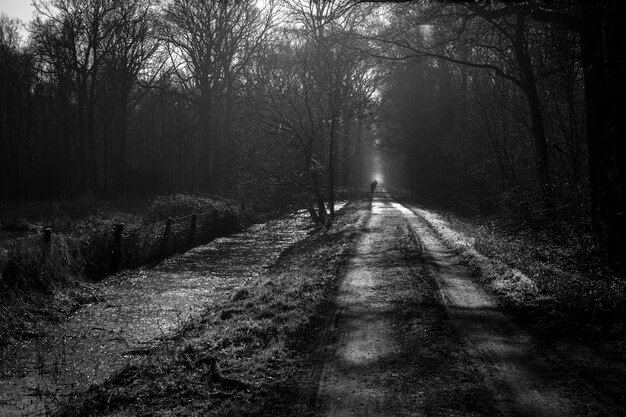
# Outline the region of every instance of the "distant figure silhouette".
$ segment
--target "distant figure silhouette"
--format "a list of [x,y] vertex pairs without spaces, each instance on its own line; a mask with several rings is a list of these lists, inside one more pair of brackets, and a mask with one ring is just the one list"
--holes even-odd
[[373,195],[376,189],[378,183],[377,180],[374,180],[370,185],[372,195]]

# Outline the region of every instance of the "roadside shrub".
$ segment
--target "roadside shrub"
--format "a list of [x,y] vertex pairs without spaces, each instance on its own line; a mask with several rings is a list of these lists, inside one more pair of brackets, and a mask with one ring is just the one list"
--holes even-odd
[[[513,229],[495,221],[461,219],[449,213],[440,215],[451,228],[470,242],[467,247],[457,244],[452,245],[459,251],[466,254],[476,250],[479,254],[471,254],[470,259],[483,254],[492,266],[499,263],[506,269],[484,273],[488,268],[484,261],[480,263],[484,281],[507,302],[519,307],[532,306],[569,315],[582,320],[600,320],[623,322],[626,312],[626,280],[606,266],[600,258],[587,228],[583,224],[578,231],[572,225],[561,224],[545,230],[532,230],[524,228]],[[518,285],[505,286],[507,274],[506,270],[518,269],[538,290],[520,294]]]
[[38,230],[37,226],[32,224],[24,218],[20,217],[12,217],[14,218],[5,219],[0,225],[0,229],[7,231],[16,232],[34,232]]
[[9,241],[0,260],[2,282],[4,286],[13,291],[21,292],[30,290],[47,292],[53,290],[56,283],[66,283],[79,275],[83,268],[82,262],[76,242],[71,239],[57,235],[52,236],[49,250],[46,246],[41,235],[36,235],[30,238]]
[[[116,268],[131,268],[147,264],[200,243],[207,243],[216,233],[220,236],[241,231],[243,222],[241,213],[225,200],[218,200],[208,197],[176,194],[156,198],[141,221],[139,214],[114,211],[103,212],[91,207],[91,214],[60,228],[54,228],[50,249],[46,248],[41,232],[17,239],[5,239],[0,245],[0,297],[5,298],[13,295],[26,294],[32,291],[49,292],[55,288],[55,284],[67,282],[77,276],[83,276],[92,279],[101,279],[114,272]],[[166,245],[163,240],[165,225],[164,219],[183,217],[191,214],[198,214],[194,235],[190,235],[191,217],[175,220],[172,224]],[[114,262],[114,231],[117,223],[124,223],[119,258]],[[22,219],[2,224],[14,229],[34,230],[32,224],[27,220]],[[217,225],[213,225],[213,214],[216,208],[219,212]]]
[[356,200],[365,198],[369,198],[369,192],[359,188],[349,187],[336,187],[335,192],[335,201],[344,200]]
[[112,224],[107,227],[103,227],[99,229],[92,230],[89,234],[81,239],[81,255],[84,265],[84,274],[91,279],[100,279],[106,276],[110,273],[111,257],[113,233],[113,226]]
[[216,201],[206,197],[183,194],[173,194],[175,195],[159,196],[154,200],[149,209],[147,219],[150,223],[170,217],[175,218],[197,213],[209,212],[216,209]]
[[9,254],[7,249],[0,248],[0,293],[5,294],[7,293],[8,289],[4,281],[4,276],[3,272],[8,262],[8,258]]
[[622,280],[615,277],[604,279],[576,274],[561,275],[546,271],[538,276],[543,293],[549,295],[559,308],[574,315],[590,319],[611,320],[623,319],[626,312],[626,283]]

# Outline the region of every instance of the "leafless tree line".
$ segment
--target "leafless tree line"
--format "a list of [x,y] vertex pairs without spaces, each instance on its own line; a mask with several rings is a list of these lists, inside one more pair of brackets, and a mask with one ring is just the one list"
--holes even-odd
[[[356,29],[364,14],[351,3],[327,1],[313,3],[303,2],[192,0],[38,0],[28,42],[21,46],[17,40],[18,24],[3,16],[2,26],[3,90],[1,109],[3,170],[0,191],[8,197],[51,197],[68,195],[187,190],[209,192],[231,191],[243,183],[250,190],[271,186],[285,161],[296,158],[299,162],[283,178],[285,185],[293,186],[299,196],[309,195],[318,205],[319,219],[326,217],[325,202],[333,200],[336,176],[348,177],[334,165],[347,157],[349,139],[344,139],[345,147],[338,151],[337,143],[348,135],[348,127],[356,124],[357,108],[366,106],[371,86],[349,84],[364,75],[366,65],[345,42],[345,33]],[[260,145],[273,141],[274,161],[259,160]],[[289,145],[296,136],[303,141],[290,153]],[[308,125],[304,125],[299,111],[305,111]],[[277,128],[271,124],[280,119]]]
[[30,25],[28,42],[19,43],[18,24],[4,16],[0,22],[0,195],[14,198],[186,190],[248,194],[256,192],[272,201],[288,196],[308,202],[314,219],[331,218],[337,186],[363,184],[364,139],[370,138],[395,161],[386,176],[425,195],[437,196],[482,209],[510,213],[536,226],[566,219],[590,224],[608,257],[617,262],[626,247],[626,153],[622,119],[624,113],[624,31],[619,29],[626,8],[616,1],[586,2],[576,0],[507,2],[362,2],[331,0],[232,1],[205,0],[38,0],[36,18]]
[[624,45],[625,31],[618,27],[626,12],[626,7],[615,1],[590,2],[562,0],[558,1],[490,2],[398,2],[388,5],[388,24],[378,33],[370,54],[390,62],[390,75],[382,95],[381,115],[388,133],[382,136],[389,149],[402,152],[406,159],[403,176],[414,190],[477,208],[500,212],[511,218],[521,218],[534,227],[549,225],[565,220],[582,230],[587,224],[593,230],[605,255],[614,263],[623,264],[623,254],[626,249],[626,140],[620,120],[624,111],[624,83],[620,75],[626,67],[624,55],[619,50]]

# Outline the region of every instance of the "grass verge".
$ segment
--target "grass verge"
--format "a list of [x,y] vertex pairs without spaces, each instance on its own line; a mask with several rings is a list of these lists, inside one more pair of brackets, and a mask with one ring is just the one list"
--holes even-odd
[[521,230],[514,232],[505,229],[496,224],[464,219],[450,213],[424,214],[431,226],[447,244],[457,250],[475,269],[475,274],[500,300],[502,304],[522,314],[529,315],[537,314],[556,321],[559,326],[564,325],[561,320],[578,325],[582,322],[602,326],[607,333],[621,333],[626,315],[626,280],[596,260],[591,264],[580,261],[575,255],[577,250],[574,243],[557,232]]
[[566,230],[541,230],[513,229],[485,219],[467,219],[446,211],[415,208],[449,247],[455,249],[473,270],[475,278],[508,310],[525,326],[531,329],[539,342],[546,346],[556,361],[568,368],[568,372],[579,376],[596,391],[597,395],[621,409],[626,409],[626,296],[626,280],[604,265],[600,258],[594,258],[589,250],[580,247],[580,241]]
[[363,201],[347,205],[331,226],[317,229],[306,239],[288,249],[258,280],[209,306],[200,317],[187,323],[172,337],[164,341],[148,355],[142,366],[127,368],[100,385],[91,387],[88,391],[75,394],[57,411],[57,416],[94,416],[114,413],[119,416],[154,415],[195,415],[232,416],[289,414],[288,405],[297,400],[298,393],[291,382],[298,374],[302,340],[311,328],[328,317],[329,300],[334,300],[341,271],[358,232],[363,212],[358,209],[369,203]]

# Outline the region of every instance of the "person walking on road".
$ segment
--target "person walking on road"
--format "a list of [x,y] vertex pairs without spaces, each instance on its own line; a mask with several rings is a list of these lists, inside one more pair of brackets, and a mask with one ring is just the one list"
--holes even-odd
[[370,185],[372,197],[376,189],[378,182],[377,184],[377,180],[374,180]]

